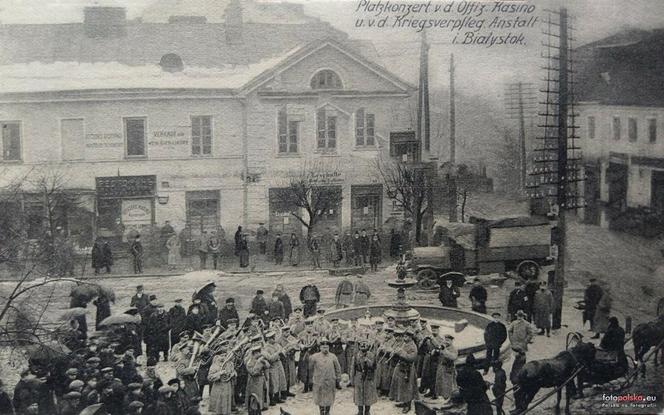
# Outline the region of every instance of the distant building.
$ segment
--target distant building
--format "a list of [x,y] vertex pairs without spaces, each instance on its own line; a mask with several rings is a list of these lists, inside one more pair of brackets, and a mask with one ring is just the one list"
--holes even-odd
[[[321,225],[332,229],[380,227],[391,216],[404,214],[387,196],[373,169],[378,155],[398,157],[420,152],[411,121],[413,87],[371,60],[372,49],[325,24],[300,12],[302,7],[279,4],[271,6],[233,0],[224,3],[222,18],[187,14],[190,10],[175,10],[179,15],[167,17],[168,1],[157,2],[167,9],[149,8],[144,19],[127,20],[122,7],[86,7],[82,23],[43,25],[0,25],[0,121],[3,133],[2,150],[3,186],[25,175],[55,172],[68,179],[67,186],[85,195],[84,214],[68,225],[70,232],[84,232],[90,228],[95,236],[125,239],[130,232],[170,221],[178,230],[189,224],[195,234],[221,225],[230,232],[240,223],[251,228],[264,221],[273,231],[302,232],[301,225],[273,201],[275,193],[288,184],[288,173],[309,162],[325,167],[330,191],[341,192],[344,200],[337,209],[330,209]],[[284,11],[293,19],[282,24],[275,17]],[[29,204],[36,212],[43,208],[37,196]]]
[[664,215],[664,98],[664,56],[661,52],[664,45],[664,29],[650,32],[642,31],[626,32],[579,48],[575,54],[581,63],[576,85],[579,107],[579,141],[583,154],[587,179],[585,186],[586,209],[584,215],[587,222],[622,228],[625,223],[638,217],[646,221]]

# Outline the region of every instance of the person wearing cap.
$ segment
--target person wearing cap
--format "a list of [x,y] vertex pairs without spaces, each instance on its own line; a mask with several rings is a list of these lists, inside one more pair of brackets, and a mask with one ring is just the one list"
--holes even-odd
[[133,402],[138,401],[142,402],[144,400],[144,396],[142,392],[142,383],[132,382],[127,385],[127,392],[124,398],[124,407],[129,413],[130,409],[130,404]]
[[240,241],[238,248],[239,264],[241,268],[245,268],[249,266],[249,249],[247,237],[247,233],[242,233]]
[[270,396],[270,406],[280,403],[283,403],[286,399],[287,381],[284,368],[280,356],[284,354],[284,351],[280,344],[277,343],[276,338],[276,333],[273,331],[265,333],[266,343],[263,348],[262,353],[263,355],[270,365],[268,373]]
[[332,239],[329,244],[329,258],[330,258],[334,268],[338,268],[341,260],[343,259],[343,252],[342,243],[337,232],[335,232]]
[[273,297],[276,293],[280,302],[282,302],[284,309],[284,319],[288,320],[293,311],[292,303],[289,296],[284,288],[283,284],[277,284],[273,293]]
[[305,323],[305,319],[303,315],[303,310],[302,306],[297,306],[293,308],[293,312],[290,316],[286,324],[291,327],[291,334],[297,335],[304,330]]
[[341,373],[348,373],[348,364],[345,358],[343,336],[344,338],[344,331],[339,322],[338,318],[335,317],[330,319],[330,327],[323,332],[328,336],[329,344],[329,351],[337,357],[341,368]]
[[151,409],[154,414],[160,414],[169,415],[173,413],[171,407],[172,403],[171,403],[173,391],[175,391],[171,387],[167,386],[162,386],[158,388],[158,394],[157,401],[153,404]]
[[149,304],[149,298],[144,292],[144,286],[139,284],[136,288],[136,293],[132,297],[130,303],[130,307],[135,307],[142,316],[143,309]]
[[179,298],[174,300],[174,304],[168,311],[167,315],[169,324],[170,332],[170,344],[175,345],[179,340],[181,334],[185,331],[186,325],[186,312],[184,308],[181,304],[183,299]]
[[453,342],[454,338],[451,334],[446,334],[443,339],[437,351],[436,351],[439,356],[438,363],[436,370],[436,379],[434,400],[439,395],[443,397],[443,399],[448,400],[452,397],[453,392],[457,389],[456,380],[457,373],[456,370],[455,362],[458,357],[458,351]]
[[313,234],[309,241],[309,249],[311,253],[313,270],[321,268],[320,261],[320,242],[316,234]]
[[524,311],[528,309],[530,300],[520,281],[515,281],[515,288],[511,292],[509,296],[508,301],[507,310],[510,321],[516,320],[516,313],[520,310]]
[[457,300],[460,296],[460,292],[458,287],[454,283],[453,279],[447,278],[444,282],[440,287],[439,295],[438,297],[443,307],[450,307],[457,308],[458,306]]
[[267,303],[264,297],[264,290],[260,289],[256,291],[256,295],[252,300],[250,312],[254,314],[263,321],[266,325],[269,321],[269,312]]
[[275,239],[273,251],[276,266],[277,265],[282,265],[284,256],[284,245],[281,233],[277,233]]
[[351,306],[353,302],[354,286],[347,275],[343,280],[338,283],[336,292],[335,296],[335,300],[336,308],[346,308]]
[[467,406],[467,414],[474,415],[492,415],[493,411],[490,402],[486,393],[488,387],[481,374],[475,367],[476,361],[473,355],[469,354],[466,358],[465,363],[458,373],[457,378],[457,382],[459,389],[460,395]]
[[358,409],[358,415],[370,415],[370,411],[371,405],[375,404],[378,399],[375,380],[376,358],[375,354],[370,351],[370,344],[366,341],[362,341],[359,345],[358,350],[352,358],[350,366],[350,375],[354,389],[353,400]]
[[20,379],[14,387],[12,402],[14,410],[19,414],[25,413],[27,408],[34,402],[34,387],[33,385],[35,377],[28,368],[20,372]]
[[479,278],[475,278],[471,289],[469,294],[469,298],[471,301],[471,307],[473,311],[481,313],[486,314],[486,303],[488,295],[487,291],[481,284]]
[[252,395],[255,395],[258,403],[263,411],[269,408],[268,384],[269,385],[268,373],[270,366],[269,362],[261,354],[262,347],[258,343],[249,349],[249,354],[244,358],[244,362],[248,375],[246,385],[245,398],[245,402],[247,409],[251,408],[252,400]]
[[396,349],[401,346],[403,339],[402,331],[398,336],[392,328],[388,327],[384,329],[385,336],[383,341],[377,344],[378,355],[380,359],[377,369],[376,380],[378,391],[381,396],[388,396],[389,394],[392,378],[397,361],[393,354]]
[[501,314],[497,312],[493,312],[491,315],[492,319],[485,328],[484,333],[484,338],[486,349],[486,355],[485,374],[487,373],[492,362],[500,358],[500,348],[507,338],[507,329],[504,324],[500,320]]
[[305,320],[304,329],[298,334],[301,352],[298,367],[298,377],[304,386],[304,393],[311,391],[312,385],[312,373],[309,368],[309,358],[318,351],[317,338],[318,338],[317,334],[314,330],[313,322],[313,318],[311,316]]
[[494,373],[494,381],[491,390],[494,397],[494,404],[496,408],[496,415],[504,415],[503,408],[504,398],[506,387],[507,377],[505,371],[502,367],[502,363],[499,359],[492,362],[492,369]]
[[439,353],[435,353],[442,345],[443,340],[440,336],[440,326],[433,323],[430,327],[430,334],[424,338],[421,344],[418,348],[418,352],[423,354],[422,360],[421,377],[419,392],[430,398],[434,398],[437,396],[436,389],[436,376],[439,359]]
[[143,274],[143,260],[144,250],[142,244],[140,240],[140,234],[137,234],[134,239],[134,240],[131,244],[130,248],[130,252],[133,258],[133,265],[135,274]]
[[269,233],[265,227],[262,221],[256,231],[256,240],[258,244],[259,250],[259,255],[266,255],[268,235]]
[[205,323],[205,317],[201,313],[201,309],[200,304],[192,304],[187,315],[185,325],[185,330],[190,333],[190,337],[193,337],[195,331],[202,334]]
[[308,278],[308,284],[301,289],[300,293],[299,298],[303,305],[304,306],[303,311],[305,318],[316,314],[317,305],[320,300],[320,294],[317,286],[313,284],[314,278]]
[[369,251],[369,258],[370,262],[371,270],[375,272],[377,271],[378,264],[382,262],[382,246],[377,233],[371,236]]
[[371,291],[367,284],[365,283],[361,274],[356,274],[356,280],[354,286],[354,306],[363,306],[367,305],[368,301],[371,296]]
[[320,351],[311,356],[309,360],[309,369],[312,373],[313,395],[313,402],[318,406],[320,415],[328,415],[335,399],[336,390],[338,387],[342,372],[338,359],[329,349],[329,342],[326,338],[322,338],[319,342]]
[[216,232],[217,231],[212,231],[207,241],[207,246],[208,254],[212,259],[213,269],[216,270],[219,264],[221,257],[221,242]]
[[603,290],[602,289],[595,278],[591,278],[587,287],[584,292],[584,299],[583,320],[584,326],[586,321],[590,321],[590,330],[593,331],[593,323],[597,307],[598,304],[603,294]]
[[146,345],[147,357],[154,357],[158,362],[160,357],[160,353],[163,353],[164,361],[168,361],[169,343],[169,331],[170,329],[168,315],[164,310],[163,304],[155,304],[155,310],[147,319],[144,335]]
[[[600,334],[606,333],[609,326],[609,319],[611,315],[612,300],[610,287],[607,283],[603,289],[602,295],[597,305],[593,320],[593,332],[596,334],[590,338],[595,339],[600,338]],[[547,331],[547,336],[549,336],[549,331]],[[540,294],[541,290],[537,292]]]
[[350,230],[347,230],[342,238],[341,244],[344,258],[345,258],[345,265],[349,267],[353,265],[354,261],[353,256],[353,238]]
[[298,266],[300,259],[300,243],[299,239],[295,233],[291,233],[289,241],[289,260],[292,266]]
[[284,306],[279,297],[279,293],[273,292],[271,299],[268,304],[268,316],[269,320],[273,321],[276,319],[285,320],[285,315]]
[[167,381],[167,386],[171,387],[173,390],[171,397],[167,402],[173,414],[181,414],[189,406],[188,398],[184,392],[181,387],[181,382],[178,378],[174,378]]
[[234,365],[234,353],[228,349],[228,342],[223,342],[219,345],[220,349],[219,353],[214,355],[208,374],[208,380],[211,386],[210,388],[209,409],[214,415],[230,415],[233,409],[234,386],[237,375]]
[[[539,330],[538,335],[542,335],[546,334],[548,338],[550,336],[551,324],[551,320],[553,309],[553,297],[552,293],[548,288],[545,281],[540,282],[540,289],[535,294],[533,302],[533,311],[534,323]],[[594,320],[597,321],[597,313]],[[598,329],[595,325],[594,330]]]
[[229,324],[229,320],[239,321],[239,315],[235,306],[235,302],[234,298],[227,298],[225,301],[225,305],[218,313],[218,319],[220,323],[223,328],[227,329]]
[[182,381],[181,388],[186,396],[187,402],[191,402],[192,399],[200,397],[200,389],[195,377],[196,375],[196,367],[185,367],[177,373]]
[[296,353],[300,350],[299,340],[294,335],[290,326],[284,326],[281,335],[277,340],[284,351],[284,356],[282,360],[286,377],[286,384],[287,386],[285,394],[286,398],[295,396],[290,390],[293,386],[297,384],[297,368],[295,358]]
[[81,393],[73,391],[62,395],[62,400],[58,403],[60,404],[60,408],[59,415],[75,415],[79,414],[82,409],[80,406]]
[[417,383],[415,362],[417,357],[417,347],[412,337],[412,332],[403,333],[403,329],[397,332],[403,337],[401,345],[393,351],[394,359],[397,363],[391,379],[389,395],[390,399],[397,402],[396,406],[403,409],[402,412],[407,413],[411,410],[412,402],[417,396]]
[[141,401],[137,400],[130,402],[127,407],[128,414],[131,415],[136,415],[141,414],[144,407],[144,405]]
[[525,320],[526,314],[524,310],[516,310],[515,315],[516,319],[509,324],[507,330],[509,339],[513,350],[518,349],[525,353],[528,349],[528,344],[530,344],[535,334],[535,330],[532,324]]

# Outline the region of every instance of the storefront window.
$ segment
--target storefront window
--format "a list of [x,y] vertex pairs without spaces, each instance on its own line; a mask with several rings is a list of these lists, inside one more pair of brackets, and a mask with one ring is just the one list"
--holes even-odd
[[196,236],[201,235],[203,231],[211,232],[217,229],[219,222],[219,191],[190,191],[186,192],[187,220],[187,224],[191,226],[192,234]]

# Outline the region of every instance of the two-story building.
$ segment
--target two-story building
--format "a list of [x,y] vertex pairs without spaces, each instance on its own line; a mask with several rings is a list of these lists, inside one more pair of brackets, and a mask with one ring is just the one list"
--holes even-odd
[[[375,170],[376,159],[419,150],[411,120],[413,87],[370,59],[364,46],[320,21],[308,19],[288,24],[243,20],[244,4],[233,0],[226,5],[223,23],[208,22],[203,16],[178,16],[167,22],[127,21],[124,9],[112,7],[86,7],[83,23],[48,25],[0,25],[0,123],[2,127],[2,186],[22,180],[29,189],[31,177],[57,177],[84,198],[79,223],[69,223],[70,231],[110,237],[126,236],[128,231],[169,221],[178,229],[189,223],[195,232],[220,226],[231,232],[238,224],[252,227],[263,221],[273,230],[301,232],[302,228],[274,198],[296,170],[312,166],[320,170],[330,191],[342,193],[342,204],[326,213],[323,225],[336,229],[380,227],[391,215],[403,213],[386,195]],[[43,208],[37,196],[26,205],[38,211]]]
[[586,173],[585,196],[587,206],[584,213],[586,221],[607,226],[613,221],[636,212],[648,215],[664,215],[664,138],[662,134],[664,127],[664,57],[661,52],[664,41],[664,31],[659,30],[650,32],[627,32],[579,48],[577,54],[581,62],[581,69],[576,87],[580,104],[578,108],[579,142],[583,152]]

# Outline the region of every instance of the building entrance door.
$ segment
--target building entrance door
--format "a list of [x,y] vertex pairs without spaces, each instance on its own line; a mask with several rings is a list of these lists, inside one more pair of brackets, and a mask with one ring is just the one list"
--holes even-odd
[[382,224],[382,195],[383,197],[382,185],[369,185],[365,186],[351,186],[352,207],[351,218],[351,226],[353,231],[358,231],[362,229],[372,230],[380,228]]
[[664,215],[664,171],[652,170],[651,189],[651,206],[652,210],[656,212],[660,215]]

